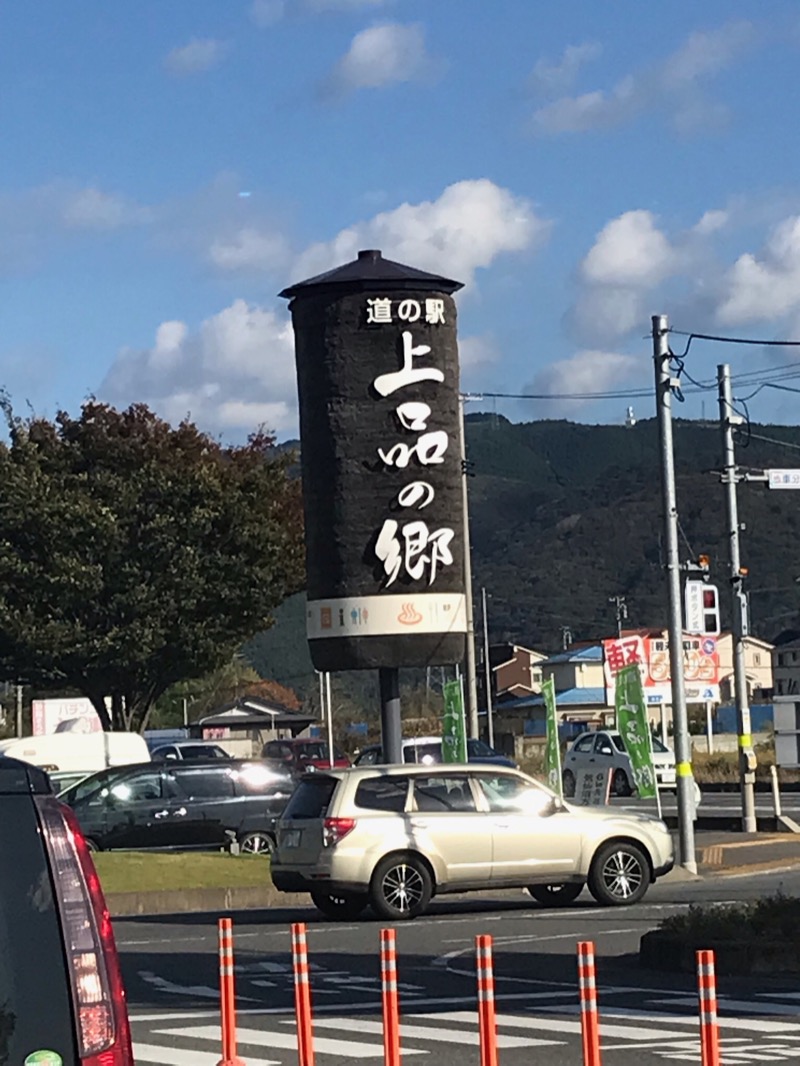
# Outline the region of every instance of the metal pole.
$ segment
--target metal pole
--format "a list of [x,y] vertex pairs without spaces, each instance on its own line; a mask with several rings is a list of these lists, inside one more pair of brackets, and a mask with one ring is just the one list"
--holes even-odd
[[327,724],[327,732],[329,755],[329,767],[333,768],[334,762],[333,726],[332,709],[331,684],[331,675],[329,671],[325,673],[326,689],[327,714],[326,718]]
[[736,705],[742,816],[742,828],[744,832],[757,832],[754,795],[756,757],[752,746],[751,723],[747,686],[744,639],[748,632],[746,599],[743,589],[743,577],[741,570],[737,492],[737,475],[733,436],[733,428],[739,420],[733,411],[730,368],[727,364],[718,365],[718,392],[723,451],[723,483],[725,487],[727,534],[729,548],[730,580],[732,595],[732,621],[735,701]]
[[465,690],[468,732],[469,738],[478,738],[479,732],[474,617],[472,587],[471,554],[469,522],[468,477],[466,461],[466,441],[464,407],[464,397],[460,393],[459,398],[460,424],[460,452],[462,471],[463,537],[464,545],[464,574],[466,621],[467,626],[465,659],[464,663],[466,679]]
[[16,737],[23,737],[23,686],[18,684],[16,687]]
[[487,596],[485,587],[481,587],[482,605],[483,636],[484,652],[484,671],[486,696],[487,732],[488,743],[490,747],[494,747],[493,701],[492,697],[491,668],[489,653],[488,616],[487,611]]
[[662,486],[669,607],[669,647],[677,786],[680,864],[693,874],[697,872],[693,819],[694,809],[694,786],[684,680],[683,632],[681,606],[681,578],[678,548],[678,529],[673,446],[671,403],[671,380],[667,317],[663,315],[652,316],[652,327],[656,391],[656,402],[660,439]]
[[188,701],[187,697],[183,697],[182,701],[183,717],[183,726],[185,729],[188,725]]
[[379,677],[381,712],[381,727],[383,758],[387,764],[399,764],[403,763],[401,709],[399,686],[399,669],[381,667],[379,671]]

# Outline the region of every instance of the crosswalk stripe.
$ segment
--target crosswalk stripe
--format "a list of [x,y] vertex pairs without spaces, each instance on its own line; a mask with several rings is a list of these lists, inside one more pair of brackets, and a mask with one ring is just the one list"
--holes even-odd
[[[136,1064],[147,1063],[153,1066],[218,1066],[220,1059],[219,1053],[210,1053],[149,1044],[135,1043],[133,1049]],[[248,1066],[282,1066],[278,1060],[253,1059],[248,1057]],[[190,1035],[187,1030],[179,1035]],[[215,1039],[220,1040],[218,1031]]]
[[[496,1025],[512,1028],[537,1029],[555,1033],[564,1033],[577,1034],[581,1033],[581,1021],[548,1018],[535,1015],[521,1016],[498,1013],[496,1017]],[[648,1029],[640,1027],[612,1025],[606,1024],[601,1010],[600,1021],[601,1038],[613,1037],[617,1038],[666,1040],[679,1038],[684,1040],[686,1032],[658,1028]],[[446,1012],[440,1014],[410,1015],[414,1019],[476,1024],[476,1015],[470,1012]],[[557,1008],[547,1007],[552,1012]],[[576,1007],[575,1014],[581,1009]]]
[[[339,1055],[353,1059],[382,1058],[384,1054],[383,1043],[378,1044],[314,1037],[314,1048],[317,1053]],[[280,1032],[239,1028],[237,1032],[237,1040],[240,1045],[277,1049],[288,1049],[297,1050],[297,1035],[293,1032]],[[183,1029],[159,1030],[159,1035],[190,1037],[197,1040],[219,1040],[219,1028],[210,1026],[189,1030]],[[428,1054],[426,1051],[409,1051],[404,1054]]]
[[[478,1031],[466,1032],[458,1030],[407,1024],[400,1022],[400,1034],[403,1039],[419,1039],[473,1046],[478,1046]],[[344,1028],[356,1032],[379,1035],[383,1032],[382,1022],[359,1019],[315,1019],[314,1028]],[[497,1039],[497,1047],[512,1048],[561,1045],[566,1042],[529,1037],[523,1038],[498,1034]],[[404,1053],[410,1053],[404,1048]]]
[[[640,1020],[654,1024],[666,1020],[673,1024],[696,1027],[698,1023],[697,1014],[691,1015],[670,1014],[651,1012],[630,1008],[616,1007],[610,1010],[601,1010],[601,1032],[609,1032],[609,1026],[603,1023],[605,1018],[636,1021]],[[797,1023],[774,1021],[768,1018],[735,1018],[724,1015],[718,1015],[718,1025],[723,1028],[747,1030],[749,1032],[756,1028],[763,1033],[772,1033],[787,1035],[800,1032],[800,1027]],[[554,1006],[547,1009],[553,1014],[577,1014],[580,1008],[565,1008]],[[692,1006],[696,1011],[697,1005],[697,998],[688,998],[684,1000],[671,1000],[670,1004]],[[752,1005],[743,1000],[740,1006],[749,1009]],[[724,1006],[731,1007],[730,1001]]]

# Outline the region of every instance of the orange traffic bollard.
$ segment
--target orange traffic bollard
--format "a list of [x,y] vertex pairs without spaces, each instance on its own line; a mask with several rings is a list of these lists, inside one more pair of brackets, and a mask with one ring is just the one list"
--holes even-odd
[[391,929],[382,929],[380,933],[381,977],[383,1020],[384,1066],[400,1066],[401,1060],[399,1026],[399,1011],[395,931]]
[[234,968],[232,920],[228,918],[221,918],[218,923],[219,935],[219,961],[221,1013],[222,1055],[219,1066],[244,1066],[242,1060],[237,1057]]
[[698,986],[702,1066],[720,1066],[719,1034],[718,1030],[716,988],[714,951],[708,950],[700,950],[696,952]]
[[481,1066],[497,1066],[498,1062],[492,951],[492,936],[479,934],[476,938],[476,953],[480,1062]]
[[293,923],[291,927],[296,1019],[298,1046],[298,1058],[299,1066],[314,1066],[314,1056],[310,989],[306,931],[305,923]]
[[583,1055],[584,1066],[601,1066],[601,1059],[595,965],[595,951],[593,941],[578,942],[578,967]]

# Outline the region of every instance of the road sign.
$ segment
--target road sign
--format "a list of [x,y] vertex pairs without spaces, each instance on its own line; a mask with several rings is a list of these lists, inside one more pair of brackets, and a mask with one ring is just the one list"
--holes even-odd
[[772,489],[795,489],[800,490],[800,468],[793,469],[771,469],[767,471],[769,488]]

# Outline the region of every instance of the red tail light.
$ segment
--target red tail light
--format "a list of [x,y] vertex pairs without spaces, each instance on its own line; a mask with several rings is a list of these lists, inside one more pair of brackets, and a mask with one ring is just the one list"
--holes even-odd
[[324,819],[323,826],[323,846],[332,846],[338,843],[349,833],[355,828],[356,820],[351,818],[344,818],[330,817]]
[[68,963],[78,1026],[78,1040],[82,1066],[134,1066],[125,994],[111,922],[94,864],[73,812],[68,808],[55,803],[47,803],[41,807],[42,822],[54,869],[54,881],[68,955]]

